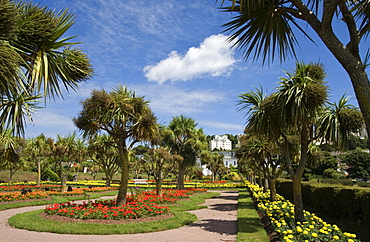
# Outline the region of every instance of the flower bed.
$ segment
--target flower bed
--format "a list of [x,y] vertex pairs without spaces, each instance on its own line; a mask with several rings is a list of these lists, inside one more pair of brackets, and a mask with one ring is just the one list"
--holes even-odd
[[168,206],[160,206],[153,203],[147,203],[143,201],[135,200],[127,202],[124,206],[116,206],[116,202],[112,200],[106,200],[102,201],[88,203],[84,202],[83,204],[69,203],[56,204],[46,207],[45,212],[50,215],[57,215],[80,219],[117,219],[115,220],[124,219],[131,219],[154,216],[168,213]]
[[328,224],[316,215],[307,211],[304,211],[305,218],[305,222],[295,224],[294,215],[294,206],[292,203],[280,196],[277,196],[277,201],[269,202],[269,193],[263,193],[261,188],[255,185],[250,184],[248,187],[250,188],[253,198],[257,201],[259,210],[269,218],[274,229],[282,241],[291,242],[300,242],[305,241],[310,242],[333,241],[357,242],[361,240],[356,239],[356,235],[354,234],[343,232],[335,225]]
[[116,206],[116,200],[110,200],[90,202],[83,202],[82,204],[70,203],[55,204],[46,207],[45,212],[50,215],[58,215],[72,218],[81,219],[132,219],[155,216],[168,213],[169,211],[167,206],[159,205],[157,204],[172,203],[180,199],[189,197],[189,195],[198,192],[206,191],[203,189],[189,189],[187,190],[165,190],[162,196],[157,196],[154,191],[142,192],[135,195],[128,196],[126,204],[122,206]]
[[33,192],[28,192],[25,194],[20,193],[22,192],[6,192],[0,193],[0,202],[5,202],[16,201],[32,199],[39,199],[46,198],[48,195],[48,193],[43,191],[31,191]]

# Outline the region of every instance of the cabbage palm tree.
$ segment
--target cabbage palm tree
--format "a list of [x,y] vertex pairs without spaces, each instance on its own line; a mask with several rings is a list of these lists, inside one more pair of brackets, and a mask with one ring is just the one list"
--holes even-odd
[[118,153],[115,147],[114,142],[111,136],[104,134],[100,134],[102,135],[97,135],[93,137],[93,138],[89,140],[88,151],[93,161],[93,163],[97,165],[100,169],[104,171],[106,178],[106,186],[110,186],[111,181],[114,174],[119,171]]
[[[21,2],[17,3],[7,0],[1,0],[0,12],[4,21],[6,26],[0,29],[0,63],[2,75],[0,75],[0,94],[1,98],[0,107],[0,128],[10,127],[15,128],[17,133],[23,133],[25,124],[22,117],[26,116],[30,117],[32,110],[37,107],[30,105],[42,96],[46,98],[54,98],[62,95],[61,85],[66,89],[77,90],[78,84],[89,79],[92,74],[92,68],[86,55],[79,48],[72,48],[70,47],[79,43],[70,41],[73,37],[63,37],[74,22],[74,15],[67,12],[67,10],[58,12],[31,3]],[[15,105],[14,102],[23,109],[8,108]]]
[[40,186],[41,182],[41,162],[43,158],[45,156],[49,146],[47,145],[46,141],[46,137],[42,134],[35,138],[31,138],[27,140],[26,150],[32,161],[36,161],[38,177],[37,175],[37,185]]
[[[370,32],[370,5],[368,0],[350,1],[340,0],[336,1],[276,0],[230,0],[231,4],[221,8],[226,12],[234,12],[239,13],[232,20],[224,25],[226,32],[231,34],[230,41],[235,41],[235,45],[242,50],[245,58],[253,57],[255,59],[262,57],[263,61],[274,60],[277,55],[282,62],[290,56],[295,56],[295,49],[299,44],[295,32],[300,32],[311,40],[310,35],[306,30],[307,26],[314,31],[322,42],[342,66],[350,78],[361,110],[365,120],[368,136],[370,136],[370,86],[368,74],[365,69],[369,66],[370,54],[369,46],[364,43]],[[341,30],[340,34],[335,33],[333,28],[338,24]],[[219,0],[223,6],[226,0]]]
[[82,110],[74,121],[75,125],[83,132],[83,137],[91,137],[101,132],[105,132],[112,137],[114,143],[119,155],[119,161],[121,165],[121,183],[117,199],[117,204],[121,205],[126,202],[129,174],[129,153],[135,144],[142,141],[150,141],[153,136],[157,133],[157,126],[156,119],[149,106],[142,96],[138,96],[132,91],[122,86],[118,86],[108,93],[104,90],[100,91],[96,90],[92,92],[91,97],[82,102]]
[[179,172],[178,177],[178,188],[183,190],[184,186],[184,177],[187,166],[188,167],[195,165],[196,161],[196,158],[201,150],[203,150],[207,148],[206,136],[204,135],[203,130],[197,128],[197,123],[192,119],[181,115],[179,116],[173,117],[168,126],[169,131],[166,135],[164,141],[169,148],[172,154],[181,156],[184,159],[177,159],[178,163],[178,168]]

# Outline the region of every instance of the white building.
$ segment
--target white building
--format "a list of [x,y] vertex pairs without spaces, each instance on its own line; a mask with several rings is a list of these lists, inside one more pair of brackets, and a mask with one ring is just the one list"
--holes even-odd
[[215,150],[213,149],[224,150],[231,150],[232,148],[232,142],[229,140],[227,135],[215,135],[214,139],[210,141],[209,146],[211,151]]

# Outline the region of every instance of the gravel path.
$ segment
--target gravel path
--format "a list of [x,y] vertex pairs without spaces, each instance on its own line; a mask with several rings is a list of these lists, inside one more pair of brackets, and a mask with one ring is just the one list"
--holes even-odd
[[237,209],[238,191],[217,191],[221,194],[215,198],[207,199],[204,205],[208,206],[206,208],[189,212],[198,216],[198,220],[189,225],[174,229],[165,231],[141,234],[109,235],[81,235],[59,234],[40,232],[36,232],[12,228],[7,225],[7,220],[14,215],[20,213],[45,208],[45,206],[29,207],[0,211],[0,242],[16,242],[20,241],[25,242],[43,241],[54,242],[82,242],[86,241],[91,242],[121,241],[140,242],[173,242],[177,241],[186,242],[204,242],[227,241],[235,241],[237,232]]

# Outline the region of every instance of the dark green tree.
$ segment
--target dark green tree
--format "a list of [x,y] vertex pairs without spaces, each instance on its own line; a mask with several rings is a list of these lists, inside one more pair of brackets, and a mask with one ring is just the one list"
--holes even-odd
[[355,151],[350,152],[343,156],[341,160],[341,162],[345,163],[348,167],[346,170],[348,173],[350,178],[357,179],[361,179],[365,181],[369,180],[370,178],[370,154],[359,150],[355,150]]
[[129,154],[136,143],[143,141],[150,141],[158,131],[157,119],[152,112],[149,106],[149,102],[145,101],[143,96],[136,96],[135,92],[128,89],[122,86],[118,86],[109,93],[104,90],[99,91],[94,89],[90,97],[82,102],[82,109],[77,118],[73,119],[75,124],[83,133],[83,137],[91,137],[100,133],[105,132],[112,137],[116,148],[118,152],[118,157],[121,168],[121,183],[117,199],[117,205],[121,205],[126,203],[129,174]]

